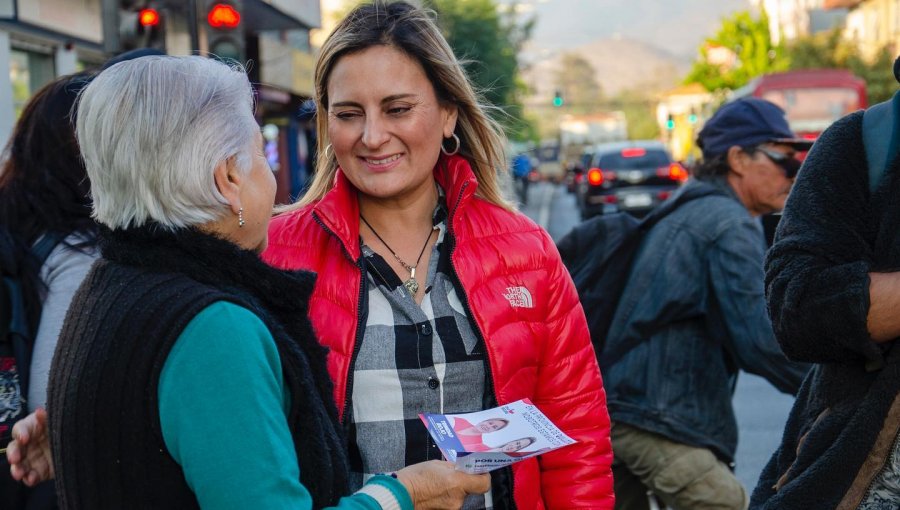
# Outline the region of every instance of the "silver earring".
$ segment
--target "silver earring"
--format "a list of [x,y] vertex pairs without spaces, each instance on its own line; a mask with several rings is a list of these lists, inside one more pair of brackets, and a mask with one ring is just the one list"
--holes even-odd
[[242,228],[245,224],[245,222],[243,218],[243,208],[241,207],[239,208],[238,217],[238,222],[239,228]]
[[453,140],[455,140],[455,147],[452,151],[448,151],[441,143],[441,150],[444,155],[449,156],[456,155],[459,151],[461,146],[461,142],[458,136],[454,133],[451,135]]

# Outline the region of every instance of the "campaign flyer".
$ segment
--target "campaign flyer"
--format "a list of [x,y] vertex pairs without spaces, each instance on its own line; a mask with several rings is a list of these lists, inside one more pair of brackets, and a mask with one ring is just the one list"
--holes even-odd
[[485,473],[531,457],[576,443],[557,427],[526,398],[506,405],[478,412],[458,414],[436,414],[424,413],[419,416],[447,460],[455,463],[458,469],[468,473]]

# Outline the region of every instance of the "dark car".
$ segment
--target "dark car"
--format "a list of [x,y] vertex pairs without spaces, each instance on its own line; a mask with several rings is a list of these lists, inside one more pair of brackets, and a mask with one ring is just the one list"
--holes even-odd
[[668,197],[688,177],[688,173],[683,166],[672,160],[664,145],[656,141],[634,141],[603,144],[589,148],[585,176],[578,184],[576,192],[581,215],[585,219],[596,215],[624,211],[641,217]]

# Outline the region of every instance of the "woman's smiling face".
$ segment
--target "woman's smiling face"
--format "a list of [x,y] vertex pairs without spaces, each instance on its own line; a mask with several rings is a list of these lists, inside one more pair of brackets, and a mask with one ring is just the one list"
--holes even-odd
[[379,199],[401,199],[406,196],[416,196],[432,187],[432,172],[439,156],[442,140],[451,136],[455,128],[457,113],[456,108],[439,103],[434,87],[420,64],[408,55],[391,46],[379,45],[341,57],[332,70],[328,80],[328,135],[337,160],[345,175],[361,193]]

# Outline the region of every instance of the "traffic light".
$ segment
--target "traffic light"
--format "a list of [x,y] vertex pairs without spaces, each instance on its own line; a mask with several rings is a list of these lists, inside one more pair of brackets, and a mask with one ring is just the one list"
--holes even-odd
[[244,63],[246,59],[246,43],[244,27],[242,20],[243,5],[241,0],[214,0],[207,3],[206,27],[208,53],[210,57],[226,61],[234,61],[240,63]]
[[154,2],[127,0],[121,0],[119,6],[119,40],[118,51],[126,51],[141,48],[153,48],[166,51],[164,24],[164,16]]
[[558,107],[560,107],[564,105],[564,100],[563,95],[561,90],[556,90],[555,93],[553,100],[553,106]]
[[698,120],[698,116],[695,111],[694,109],[691,109],[690,113],[688,116],[688,122],[691,124],[696,124]]
[[667,118],[666,127],[667,130],[674,130],[675,126],[675,121],[672,114],[669,114]]

